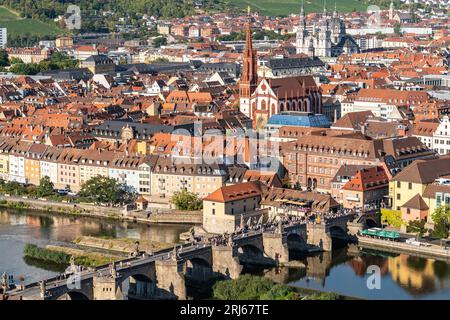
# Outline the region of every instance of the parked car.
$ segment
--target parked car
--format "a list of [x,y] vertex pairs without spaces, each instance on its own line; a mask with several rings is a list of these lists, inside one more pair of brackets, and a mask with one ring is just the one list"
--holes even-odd
[[69,191],[65,189],[58,189],[57,192],[59,195],[68,195]]
[[414,238],[410,238],[406,240],[406,243],[412,245],[416,246],[420,246],[421,244],[422,243],[418,241]]

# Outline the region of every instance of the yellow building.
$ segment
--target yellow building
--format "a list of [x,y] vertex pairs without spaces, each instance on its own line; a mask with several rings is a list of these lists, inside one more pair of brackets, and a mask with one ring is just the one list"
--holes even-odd
[[73,46],[73,39],[70,37],[61,37],[57,38],[55,42],[56,42],[56,47],[59,48],[69,47]]
[[178,192],[184,190],[196,194],[202,198],[221,187],[225,184],[226,172],[223,165],[213,164],[181,164],[174,163],[175,160],[168,158],[160,158],[156,164],[152,173],[151,186],[151,193],[154,198],[160,200],[165,199],[165,202],[169,201],[174,192]]
[[405,203],[418,194],[422,196],[427,186],[432,184],[439,178],[450,174],[450,155],[436,159],[426,160],[416,160],[393,178],[389,184],[389,194],[392,209],[396,210],[400,210]]
[[38,159],[31,159],[25,158],[24,165],[25,173],[26,182],[34,185],[39,185],[40,183],[40,160]]
[[0,153],[0,178],[4,180],[7,180],[9,176],[9,156],[8,154]]
[[145,155],[150,155],[152,152],[151,143],[150,145],[149,141],[143,140],[145,141],[137,141],[136,146],[136,151],[138,154]]
[[90,70],[93,74],[111,74],[115,72],[115,67],[116,67],[114,63],[108,56],[99,54],[101,55],[93,55],[86,59],[81,62],[81,68],[86,68]]
[[44,154],[48,146],[43,144],[32,144],[28,150],[27,149],[26,155],[24,161],[24,168],[25,178],[26,182],[35,185],[39,185],[41,176],[41,165],[40,160]]

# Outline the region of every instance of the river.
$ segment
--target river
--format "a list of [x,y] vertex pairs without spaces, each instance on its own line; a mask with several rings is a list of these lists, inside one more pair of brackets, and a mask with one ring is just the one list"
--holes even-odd
[[[403,254],[395,254],[359,248],[355,245],[346,245],[340,249],[312,257],[297,257],[306,267],[294,268],[276,268],[262,272],[273,280],[299,287],[323,291],[330,291],[353,297],[367,299],[450,299],[450,263]],[[28,242],[40,245],[68,243],[80,236],[106,236],[116,238],[128,238],[170,243],[178,242],[179,234],[188,230],[191,226],[173,225],[147,225],[83,217],[57,216],[44,213],[3,210],[0,214],[0,273],[14,274],[17,283],[28,283],[52,276],[62,271],[58,267],[24,259],[23,248]],[[370,266],[375,266],[380,273],[380,288],[369,289],[367,283],[372,281],[367,271]]]
[[179,242],[179,234],[188,230],[191,226],[181,225],[148,225],[129,222],[122,222],[114,220],[101,220],[96,218],[76,217],[61,215],[51,215],[46,213],[9,210],[0,210],[0,273],[13,274],[17,284],[25,284],[58,274],[63,271],[60,267],[24,258],[23,253],[24,246],[28,243],[44,246],[50,244],[66,244],[81,236],[105,236],[115,238],[129,238],[141,240],[150,240],[165,243],[172,243]]

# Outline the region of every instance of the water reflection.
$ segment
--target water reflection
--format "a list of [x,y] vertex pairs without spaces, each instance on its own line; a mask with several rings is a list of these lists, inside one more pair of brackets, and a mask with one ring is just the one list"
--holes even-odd
[[[288,283],[299,287],[325,291],[331,291],[354,297],[370,299],[450,299],[450,266],[448,262],[416,257],[405,254],[395,254],[365,249],[360,250],[355,244],[336,251],[322,253],[316,256],[302,259],[305,267],[272,269],[265,272],[265,276],[269,277],[277,282]],[[367,274],[368,266],[378,266],[381,274],[381,290],[370,290],[367,286],[367,281],[372,273]]]
[[26,243],[32,243],[44,246],[48,244],[58,244],[70,242],[81,236],[97,236],[116,238],[130,238],[140,240],[149,240],[164,243],[174,243],[179,242],[179,234],[189,230],[190,225],[147,225],[111,220],[101,220],[93,218],[67,216],[63,215],[51,215],[46,213],[4,210],[0,212],[0,251],[2,255],[0,262],[0,273],[4,272],[24,277],[26,283],[38,280],[43,277],[48,277],[60,272],[59,268],[28,259],[23,259],[23,248]]

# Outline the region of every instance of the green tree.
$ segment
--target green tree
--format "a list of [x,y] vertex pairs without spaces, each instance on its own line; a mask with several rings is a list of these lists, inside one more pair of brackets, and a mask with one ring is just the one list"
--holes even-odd
[[435,210],[432,214],[432,219],[434,223],[434,227],[433,234],[435,237],[442,238],[448,238],[449,234],[450,212],[450,206],[446,205],[442,206],[437,207]]
[[9,71],[17,75],[36,75],[40,70],[37,64],[33,63],[28,64],[22,63],[16,63],[18,64],[14,64],[9,70],[11,70]]
[[201,199],[199,198],[197,194],[192,193],[185,190],[184,190],[180,192],[174,192],[173,196],[171,197],[170,202],[175,205],[178,210],[201,210],[203,207],[203,203]]
[[303,300],[337,300],[340,298],[338,294],[331,292],[323,292],[319,293],[315,293],[304,298]]
[[0,50],[0,66],[2,67],[9,66],[10,62],[9,63],[8,52],[7,54],[6,50]]
[[213,297],[222,300],[265,300],[269,299],[274,300],[290,300],[298,298],[298,296],[293,288],[286,285],[273,283],[273,281],[267,278],[250,275],[246,274],[234,280],[228,280],[217,282],[213,287]]
[[13,195],[26,195],[27,193],[27,189],[24,185],[19,183],[15,181],[9,181],[2,185],[2,193]]
[[394,33],[399,36],[402,35],[401,29],[401,25],[400,23],[396,23],[394,26]]
[[410,221],[407,226],[407,232],[409,233],[413,233],[417,234],[418,239],[419,238],[423,236],[426,232],[426,228],[425,227],[426,221],[424,220],[417,220],[415,221]]
[[13,65],[19,63],[24,63],[23,60],[17,57],[14,57],[10,59],[10,64]]
[[44,176],[46,177],[41,178],[39,186],[37,189],[36,193],[38,197],[43,197],[51,195],[54,193],[54,185],[53,183],[48,176]]
[[120,197],[122,193],[122,186],[114,179],[104,176],[95,176],[90,179],[83,184],[79,193],[79,195],[83,198],[96,203],[118,204],[120,201]]
[[299,299],[299,294],[295,292],[292,288],[287,286],[283,284],[277,284],[271,288],[268,292],[261,295],[260,299],[263,300],[295,300]]
[[153,46],[158,48],[162,46],[167,45],[167,38],[163,37],[158,37],[153,40]]

